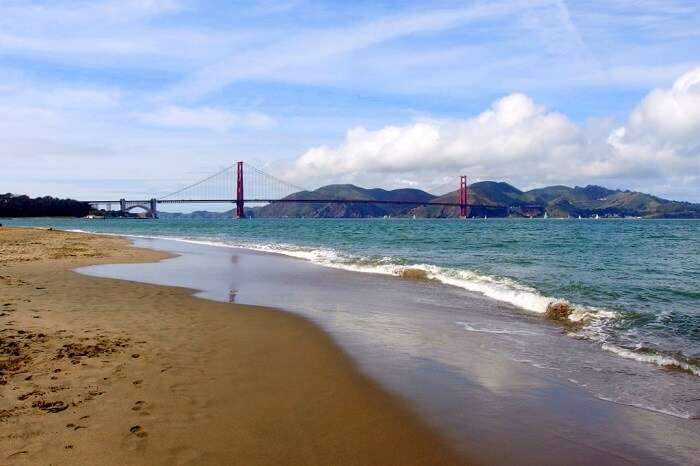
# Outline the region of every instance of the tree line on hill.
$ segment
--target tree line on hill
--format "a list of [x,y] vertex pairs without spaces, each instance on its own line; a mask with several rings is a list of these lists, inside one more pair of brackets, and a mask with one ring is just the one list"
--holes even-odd
[[91,210],[91,206],[87,203],[71,199],[63,199],[47,196],[34,198],[24,195],[17,195],[10,193],[5,194],[0,194],[0,217],[82,217],[88,215]]

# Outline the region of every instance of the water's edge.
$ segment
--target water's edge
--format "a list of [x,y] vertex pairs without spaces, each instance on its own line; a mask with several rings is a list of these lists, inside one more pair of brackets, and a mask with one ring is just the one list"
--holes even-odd
[[[568,425],[567,429],[573,429],[571,439],[585,446],[590,443],[603,442],[598,436],[605,437],[616,429],[620,428],[619,439],[615,442],[623,442],[623,446],[614,447],[624,450],[636,450],[638,446],[628,442],[625,432],[639,427],[627,425],[625,418],[634,418],[638,415],[623,410],[610,419],[609,432],[592,433],[593,427],[588,427],[590,422],[596,425],[595,417],[583,412],[607,412],[606,418],[624,407],[612,409],[620,400],[599,396],[598,400],[590,397],[584,392],[579,393],[574,389],[581,386],[575,383],[568,387],[544,374],[536,375],[534,380],[530,371],[523,372],[506,361],[483,352],[484,341],[477,340],[467,353],[471,353],[469,361],[450,359],[439,360],[420,347],[418,352],[424,355],[417,359],[415,355],[405,354],[411,350],[391,339],[372,343],[379,346],[374,348],[365,341],[355,339],[352,333],[358,330],[350,324],[348,332],[348,322],[341,322],[339,331],[337,327],[338,316],[333,316],[329,325],[326,316],[321,316],[321,327],[331,335],[352,358],[360,364],[361,369],[378,382],[396,392],[414,406],[422,407],[421,411],[431,423],[447,430],[455,442],[463,441],[463,436],[468,431],[470,436],[492,435],[490,431],[473,433],[471,424],[474,418],[492,423],[494,419],[499,419],[499,428],[506,432],[514,428],[518,430],[517,435],[537,444],[543,440],[539,436],[553,436],[549,429],[557,430],[557,421],[553,421],[549,416],[569,418],[565,411],[560,413],[557,403],[551,404],[553,399],[580,413],[576,421],[577,428]],[[169,259],[151,267],[140,265],[123,268],[127,273],[115,272],[121,267],[113,268],[98,266],[104,272],[97,275],[115,278],[125,278],[157,283],[161,281],[163,275],[173,279],[172,266],[179,260],[186,260],[189,252],[196,251],[197,255],[192,257],[193,263],[207,263],[208,259],[201,256],[199,248],[212,248],[219,251],[230,251],[230,253],[213,252],[215,256],[236,257],[236,262],[241,261],[240,267],[247,268],[250,257],[266,257],[275,268],[285,268],[292,263],[290,273],[296,274],[300,270],[313,269],[317,275],[316,264],[311,264],[307,261],[280,262],[279,254],[270,254],[265,251],[251,251],[228,245],[224,247],[220,245],[203,244],[189,240],[177,239],[173,242],[159,238],[154,238],[166,248],[159,248],[180,255],[178,260]],[[455,321],[450,317],[457,328],[478,336],[526,336],[534,334],[531,327],[520,330],[509,327],[501,328],[492,324],[477,323],[473,320],[465,321]],[[247,283],[237,283],[232,285],[238,293],[237,301],[280,308],[295,313],[300,312],[291,305],[287,305],[264,292],[256,291],[258,297],[252,298],[246,292]],[[534,431],[525,435],[521,430],[523,428],[507,414],[511,410],[523,410],[523,403],[532,403],[531,396],[522,397],[527,393],[520,393],[524,387],[528,387],[526,391],[535,393],[545,390],[546,400],[536,402],[527,422]],[[224,300],[230,294],[213,292],[220,284],[205,283],[209,277],[203,277],[203,284],[193,283],[191,274],[181,282],[161,283],[203,290],[198,296],[211,299]],[[380,276],[373,278],[371,274],[358,274],[354,280],[364,283],[373,283],[373,280],[381,279],[380,286],[389,283],[399,283],[399,286],[411,289],[417,286],[427,289],[425,283]],[[498,403],[486,402],[494,395],[488,393],[496,387],[488,387],[494,383],[501,384],[507,380],[507,384],[497,390],[508,394],[505,398],[498,397]],[[491,373],[497,368],[505,371],[510,375],[501,382]],[[645,460],[639,463],[663,464],[660,458],[639,456]],[[347,270],[337,270],[333,280],[344,279],[349,275]],[[149,247],[147,238],[133,238],[139,247]],[[691,443],[698,438],[696,431],[690,431],[686,440]],[[540,413],[546,413],[548,426],[541,425]],[[451,411],[447,420],[445,414],[435,415],[435,411],[442,412],[447,408]],[[79,272],[95,275],[96,267],[91,270],[79,270]],[[475,380],[487,381],[486,388],[475,384]],[[154,270],[161,270],[161,279],[154,279]],[[458,412],[464,409],[459,407],[466,402],[470,412]],[[468,371],[462,372],[455,364],[466,365]],[[664,421],[654,417],[656,423],[662,425],[672,421]],[[515,385],[518,389],[513,393],[507,385]],[[138,269],[143,269],[143,274],[139,276],[133,273]],[[264,287],[267,291],[276,284],[271,283]],[[413,332],[409,331],[401,334],[403,339]],[[615,404],[608,404],[597,400],[613,401]],[[687,459],[687,450],[679,453]],[[531,446],[522,445],[523,449],[529,451]],[[184,252],[176,243],[180,243],[185,247]],[[522,453],[524,458],[535,453]],[[523,359],[523,363],[529,365],[531,361]],[[494,440],[484,438],[480,441],[487,442]],[[416,380],[420,380],[418,387],[414,386]],[[588,440],[581,441],[580,437],[588,437]],[[621,402],[634,407],[636,403],[626,403]],[[387,356],[387,351],[396,354]],[[586,448],[594,448],[593,443]],[[367,321],[363,320],[362,325],[366,325]],[[650,407],[637,405],[645,409]],[[534,433],[535,429],[540,429],[538,433]],[[453,350],[447,353],[458,353]],[[449,343],[449,339],[442,342]]]

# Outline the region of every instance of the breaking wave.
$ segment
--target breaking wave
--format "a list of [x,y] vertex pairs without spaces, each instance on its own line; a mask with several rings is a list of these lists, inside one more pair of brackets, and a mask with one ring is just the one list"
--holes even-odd
[[[559,298],[547,296],[533,288],[506,277],[497,277],[483,274],[475,271],[420,263],[416,264],[390,257],[366,257],[351,255],[334,249],[303,247],[289,244],[240,242],[215,238],[164,236],[153,235],[96,233],[110,235],[152,239],[164,239],[203,245],[231,248],[238,248],[262,252],[279,254],[308,261],[321,266],[363,273],[381,274],[410,279],[431,280],[481,294],[494,300],[512,305],[523,310],[543,315],[552,303],[564,303],[571,307],[572,312],[568,317],[569,321],[584,324],[580,329],[571,334],[577,337],[589,339],[602,344],[602,348],[621,357],[655,365],[660,367],[680,370],[700,377],[700,366],[687,361],[682,357],[643,348],[630,349],[610,343],[606,325],[613,319],[622,318],[617,312],[599,308],[580,306]],[[494,333],[507,333],[497,329],[478,329],[464,322],[458,322],[468,331]],[[91,233],[83,230],[70,230],[78,232]]]
[[630,349],[607,343],[603,343],[602,348],[624,358],[635,360],[641,362],[653,364],[667,369],[683,371],[700,377],[700,367],[687,361],[683,358],[661,353],[651,349],[640,346],[634,349]]
[[[479,293],[494,300],[510,304],[524,310],[540,314],[544,314],[551,303],[566,302],[565,300],[543,295],[535,289],[505,277],[496,277],[469,270],[438,266],[431,264],[411,264],[389,257],[373,258],[353,256],[331,249],[316,248],[312,249],[283,244],[228,244],[232,246],[264,252],[275,253],[306,260],[319,265],[356,272],[382,274],[405,278],[434,280],[444,284]],[[572,305],[573,313],[568,317],[572,321],[579,321],[613,317],[617,314],[609,311]]]

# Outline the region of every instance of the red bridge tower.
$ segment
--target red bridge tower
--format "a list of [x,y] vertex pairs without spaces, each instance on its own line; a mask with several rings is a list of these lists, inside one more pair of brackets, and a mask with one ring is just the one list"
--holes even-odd
[[468,218],[469,214],[468,197],[468,190],[467,176],[463,175],[460,178],[459,201],[460,213],[460,218],[464,219]]
[[237,181],[236,204],[236,218],[242,219],[245,218],[244,205],[244,192],[243,169],[243,161],[237,161]]

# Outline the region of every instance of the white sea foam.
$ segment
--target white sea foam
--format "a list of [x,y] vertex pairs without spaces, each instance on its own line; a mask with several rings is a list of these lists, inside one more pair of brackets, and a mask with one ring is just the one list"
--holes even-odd
[[666,408],[661,408],[648,404],[628,401],[613,397],[608,397],[597,394],[596,397],[601,400],[617,404],[635,407],[648,411],[664,414],[683,419],[693,420],[694,419],[698,419],[698,413],[691,413],[679,410]]
[[614,353],[619,356],[641,362],[654,364],[663,367],[682,369],[695,375],[700,377],[700,368],[678,359],[672,356],[655,353],[642,353],[607,343],[602,344],[603,349]]
[[[322,266],[357,272],[401,276],[406,269],[417,269],[425,272],[426,278],[481,294],[495,300],[507,303],[527,311],[544,314],[550,304],[556,302],[564,302],[571,305],[575,311],[568,317],[572,321],[586,321],[585,330],[576,335],[583,335],[594,340],[603,341],[603,329],[606,320],[617,317],[615,312],[603,309],[573,305],[561,299],[545,296],[533,288],[504,277],[495,277],[468,270],[450,268],[427,264],[400,265],[393,259],[389,257],[374,259],[349,255],[330,248],[310,248],[287,244],[273,243],[264,244],[205,238],[160,236],[152,235],[96,233],[117,236],[150,239],[162,239],[209,246],[244,249],[268,253],[274,253],[309,261]],[[623,357],[664,367],[678,367],[700,377],[700,369],[668,355],[639,353],[603,342],[602,348]],[[486,329],[479,329],[462,322],[457,322],[468,331],[518,334],[518,330]],[[69,230],[86,233],[95,233],[81,230]]]
[[499,334],[520,335],[542,335],[539,333],[524,330],[510,329],[479,328],[469,323],[460,321],[455,323],[461,326],[467,331],[479,333]]
[[[361,257],[349,256],[332,249],[307,249],[296,246],[281,244],[241,244],[236,247],[281,254],[306,260],[324,266],[358,272],[402,276],[406,270],[420,270],[425,272],[426,278],[481,294],[498,301],[507,303],[527,311],[543,314],[551,303],[567,301],[546,296],[533,288],[522,284],[508,278],[491,276],[468,270],[437,266],[430,264],[398,264],[388,256],[376,261]],[[573,305],[574,312],[568,318],[573,321],[611,318],[615,316],[613,312]]]
[[[569,303],[564,300],[543,295],[533,288],[504,277],[495,277],[468,270],[437,266],[430,264],[399,264],[390,257],[384,257],[379,260],[349,255],[330,248],[310,248],[280,243],[251,243],[205,238],[154,236],[131,234],[112,234],[118,236],[125,236],[137,238],[174,240],[188,243],[220,247],[237,248],[279,254],[309,261],[318,265],[357,272],[401,276],[408,269],[421,270],[425,272],[426,278],[481,294],[495,300],[506,303],[530,312],[544,313],[550,304],[557,302]],[[615,313],[603,310],[572,305],[574,312],[568,317],[572,321],[604,319],[615,317]]]

